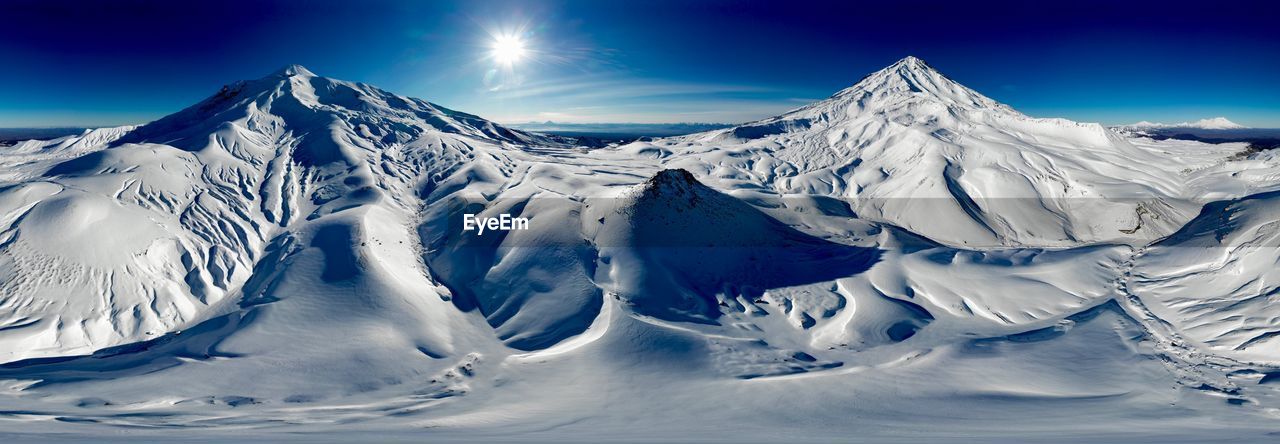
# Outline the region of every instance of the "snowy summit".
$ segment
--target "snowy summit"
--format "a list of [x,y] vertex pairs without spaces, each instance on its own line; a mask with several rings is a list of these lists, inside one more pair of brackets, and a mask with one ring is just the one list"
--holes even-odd
[[1185,122],[1174,124],[1168,124],[1144,121],[1132,124],[1120,126],[1121,128],[1137,130],[1150,129],[1166,129],[1177,128],[1200,129],[1218,130],[1231,129],[1246,129],[1247,127],[1231,121],[1224,117],[1216,117],[1214,118],[1203,119],[1192,122]]
[[[322,77],[294,64],[259,79],[231,83],[192,106],[142,126],[98,129],[58,139],[27,141],[0,150],[0,328],[1,432],[113,430],[146,439],[188,428],[336,434],[414,430],[447,440],[525,433],[532,439],[787,440],[800,430],[821,440],[940,436],[998,429],[1015,437],[1060,437],[1064,419],[1089,437],[1151,430],[1216,439],[1266,437],[1280,403],[1280,339],[1277,261],[1280,159],[1243,145],[1134,138],[1097,124],[1030,117],[958,83],[916,57],[907,57],[818,102],[766,119],[722,129],[590,149],[368,85]],[[467,231],[464,222],[522,220],[521,229]]]

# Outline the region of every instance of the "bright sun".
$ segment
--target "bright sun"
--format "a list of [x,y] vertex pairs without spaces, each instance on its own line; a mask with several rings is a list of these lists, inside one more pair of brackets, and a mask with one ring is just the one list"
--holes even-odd
[[492,45],[492,56],[500,65],[509,66],[520,60],[525,54],[524,42],[519,38],[515,36],[504,35],[502,36],[496,36]]

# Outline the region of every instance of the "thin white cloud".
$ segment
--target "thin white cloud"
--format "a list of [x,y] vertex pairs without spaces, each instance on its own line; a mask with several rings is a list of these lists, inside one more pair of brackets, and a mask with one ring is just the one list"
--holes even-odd
[[740,122],[754,120],[781,113],[815,100],[791,96],[785,91],[762,86],[629,77],[622,73],[571,76],[526,83],[513,88],[481,91],[453,105],[496,121],[509,123],[551,120],[568,123],[629,122],[636,123],[703,122]]
[[506,100],[529,99],[580,100],[631,99],[687,94],[761,93],[776,92],[776,90],[759,86],[709,83],[681,82],[651,79],[613,78],[601,76],[576,76],[546,81],[528,83],[512,88],[491,92],[489,99]]
[[796,103],[784,100],[779,101],[763,100],[701,100],[694,102],[674,102],[663,105],[650,104],[624,105],[609,107],[596,107],[552,109],[522,113],[505,113],[497,112],[486,114],[488,118],[505,123],[513,123],[551,121],[566,123],[660,123],[693,122],[735,123],[751,121],[783,113],[797,107]]

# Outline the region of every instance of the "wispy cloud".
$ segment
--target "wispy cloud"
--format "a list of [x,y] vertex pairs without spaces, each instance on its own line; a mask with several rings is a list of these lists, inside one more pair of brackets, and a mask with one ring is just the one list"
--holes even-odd
[[504,100],[529,99],[586,100],[619,99],[632,99],[691,94],[753,94],[776,93],[774,89],[759,86],[671,81],[658,79],[614,78],[603,76],[584,75],[543,81],[492,92],[492,99]]
[[567,76],[527,83],[507,88],[481,91],[456,105],[500,122],[521,122],[553,120],[559,122],[625,122],[648,123],[684,122],[740,122],[754,120],[787,111],[816,99],[795,97],[794,92],[758,85],[678,81],[662,79],[632,77],[612,73]]
[[775,101],[713,100],[706,100],[698,102],[672,103],[666,106],[624,105],[606,108],[595,108],[583,110],[541,111],[531,113],[489,114],[490,118],[503,123],[512,123],[536,121],[552,121],[566,123],[593,123],[610,122],[643,123],[705,122],[724,123],[737,123],[755,120],[782,113],[795,108],[795,104]]

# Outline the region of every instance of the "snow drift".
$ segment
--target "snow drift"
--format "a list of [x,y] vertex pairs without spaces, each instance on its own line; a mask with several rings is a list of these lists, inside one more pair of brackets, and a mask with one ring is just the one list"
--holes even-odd
[[[462,112],[290,66],[260,79],[231,83],[204,101],[147,125],[95,130],[51,141],[26,141],[0,152],[0,418],[56,430],[74,423],[156,427],[280,427],[288,431],[398,430],[427,428],[449,439],[479,430],[557,439],[570,432],[621,439],[782,439],[794,424],[822,423],[836,440],[871,428],[882,438],[910,426],[936,436],[971,436],[991,429],[993,416],[1017,419],[1010,433],[1031,437],[1057,436],[1069,423],[1109,437],[1133,425],[1198,437],[1222,431],[1201,425],[1223,420],[1238,427],[1229,434],[1255,438],[1269,432],[1262,421],[1275,405],[1276,374],[1274,194],[1280,179],[1274,155],[1239,155],[1244,146],[1130,138],[1098,125],[1028,117],[952,80],[910,56],[821,101],[779,116],[722,130],[585,150],[566,139],[515,130]],[[464,232],[459,224],[464,214],[527,217],[529,230]]]

